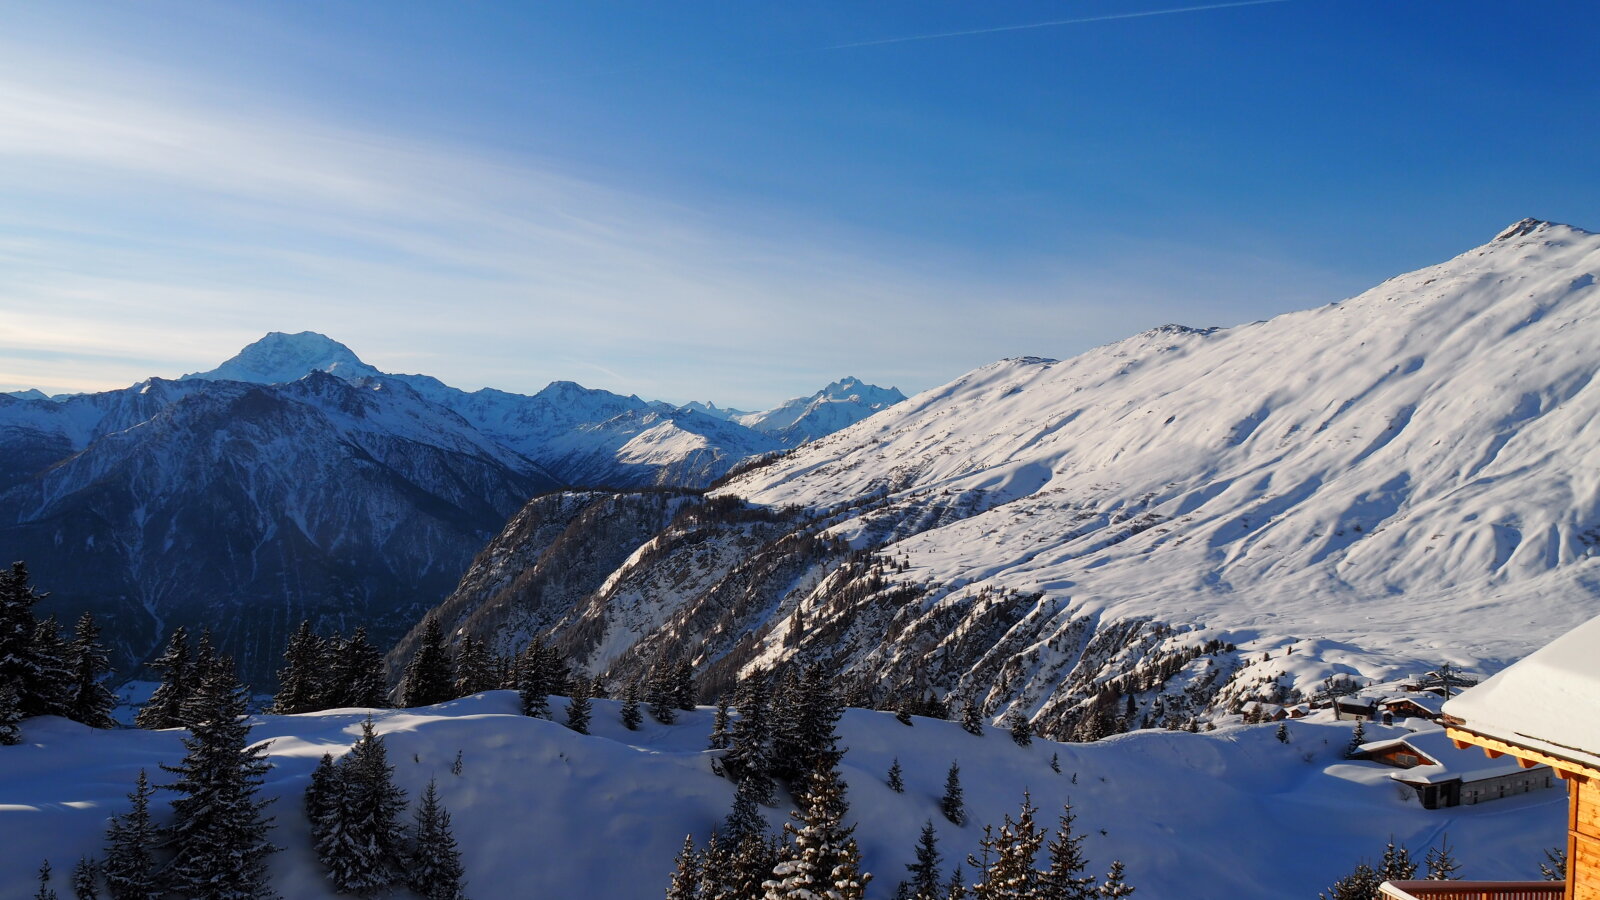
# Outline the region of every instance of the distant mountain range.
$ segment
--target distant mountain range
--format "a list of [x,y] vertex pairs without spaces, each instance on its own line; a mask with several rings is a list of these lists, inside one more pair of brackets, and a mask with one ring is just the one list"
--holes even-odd
[[40,587],[54,594],[47,608],[69,616],[86,607],[104,615],[122,666],[145,658],[178,624],[209,627],[255,682],[269,682],[288,633],[303,617],[342,631],[364,623],[378,642],[390,641],[450,590],[477,552],[531,496],[570,486],[702,488],[744,459],[784,451],[803,436],[859,419],[898,394],[848,380],[779,408],[801,410],[781,427],[765,430],[688,409],[557,381],[531,397],[489,389],[465,393],[426,375],[390,375],[369,366],[337,340],[309,332],[267,335],[215,369],[170,380],[156,378],[119,390],[48,398],[36,391],[0,395],[0,558],[27,560]]
[[692,657],[709,695],[752,667],[814,660],[884,696],[931,693],[975,697],[993,720],[1017,711],[1064,738],[1099,716],[1171,724],[1241,702],[1311,695],[1330,676],[1385,679],[1445,662],[1492,670],[1600,611],[1600,235],[1528,219],[1483,246],[1338,303],[1229,329],[1162,327],[1063,361],[1023,357],[993,363],[728,480],[707,499],[598,495],[535,499],[480,558],[439,612],[445,622],[512,648],[540,633],[589,669],[629,678],[663,655]]

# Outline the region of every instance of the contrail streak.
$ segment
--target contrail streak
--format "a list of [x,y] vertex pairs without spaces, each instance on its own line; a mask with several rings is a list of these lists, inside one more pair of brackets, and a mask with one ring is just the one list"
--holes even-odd
[[1290,2],[1290,0],[1238,0],[1233,2],[1136,12],[1112,14],[958,31],[924,34],[838,44],[822,48],[829,50],[847,49],[957,37],[989,34],[1042,28],[1204,11]]

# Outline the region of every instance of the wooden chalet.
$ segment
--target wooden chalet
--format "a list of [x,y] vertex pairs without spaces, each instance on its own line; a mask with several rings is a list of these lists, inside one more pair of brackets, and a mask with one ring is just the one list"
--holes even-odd
[[1449,887],[1438,889],[1418,882],[1386,883],[1382,892],[1391,899],[1472,897],[1487,900],[1559,896],[1567,900],[1600,900],[1600,653],[1600,617],[1582,625],[1480,685],[1445,704],[1443,720],[1450,738],[1460,747],[1477,746],[1491,759],[1510,758],[1523,767],[1548,766],[1567,784],[1569,801],[1566,880],[1564,884],[1435,882]]
[[1395,781],[1414,789],[1423,808],[1432,809],[1477,804],[1553,787],[1560,782],[1548,766],[1523,767],[1511,759],[1484,760],[1480,755],[1458,749],[1443,729],[1433,729],[1361,745],[1351,757],[1381,763],[1401,770],[1391,776]]
[[1394,719],[1417,718],[1435,721],[1442,715],[1443,698],[1430,693],[1425,693],[1414,696],[1405,696],[1388,698],[1379,703],[1379,708],[1386,714],[1391,715]]

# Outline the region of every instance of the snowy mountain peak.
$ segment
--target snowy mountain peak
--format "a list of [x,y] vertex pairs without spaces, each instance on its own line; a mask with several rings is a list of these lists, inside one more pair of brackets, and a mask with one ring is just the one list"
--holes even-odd
[[184,375],[183,380],[228,380],[262,384],[275,384],[295,381],[314,371],[323,371],[348,379],[381,375],[379,371],[360,360],[347,346],[322,334],[307,331],[294,334],[271,332],[242,349],[239,353],[211,371]]
[[1592,234],[1586,230],[1569,225],[1527,217],[1517,222],[1505,229],[1496,236],[1491,243],[1498,242],[1507,242],[1518,238],[1551,231],[1569,232],[1577,237]]

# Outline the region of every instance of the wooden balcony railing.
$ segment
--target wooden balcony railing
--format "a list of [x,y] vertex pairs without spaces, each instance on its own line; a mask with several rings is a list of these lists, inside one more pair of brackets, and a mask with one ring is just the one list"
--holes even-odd
[[1547,900],[1563,896],[1565,887],[1562,882],[1478,882],[1456,881],[1403,881],[1382,883],[1380,890],[1384,897],[1394,900]]

